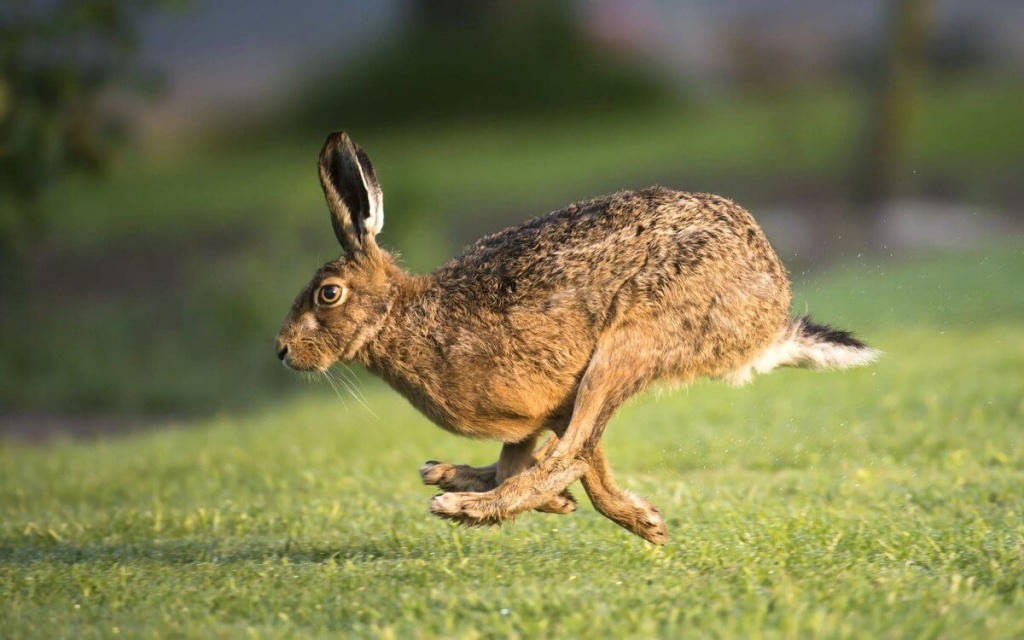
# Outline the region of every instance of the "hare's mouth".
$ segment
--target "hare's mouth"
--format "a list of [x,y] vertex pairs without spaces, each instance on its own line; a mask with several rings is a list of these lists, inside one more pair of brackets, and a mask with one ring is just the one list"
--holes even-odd
[[282,363],[285,367],[294,371],[303,372],[314,372],[325,373],[330,367],[332,363],[316,362],[307,362],[302,359],[296,359],[291,352],[287,352],[280,357]]
[[299,372],[311,372],[324,373],[328,371],[331,365],[320,364],[309,364],[293,362],[290,358],[286,357],[282,362],[288,369]]
[[306,372],[326,372],[336,359],[328,356],[320,349],[311,349],[306,345],[278,337],[275,347],[277,357],[285,367],[295,371]]

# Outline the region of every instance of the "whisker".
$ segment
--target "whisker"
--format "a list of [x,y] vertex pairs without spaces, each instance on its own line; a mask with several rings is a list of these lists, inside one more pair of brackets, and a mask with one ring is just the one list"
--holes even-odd
[[365,409],[379,422],[383,422],[380,417],[376,414],[365,400],[359,396],[362,394],[357,394],[352,385],[345,377],[335,378],[339,383],[343,384],[352,396]]
[[345,401],[343,396],[340,392],[331,376],[329,375],[328,371],[322,371],[323,378],[326,379],[337,397],[340,399],[346,411],[348,411],[347,403]]
[[358,394],[364,401],[368,401],[362,389],[363,385],[357,374],[345,363],[341,363],[344,368],[349,374],[347,376],[344,371],[339,371],[339,374],[343,375],[351,384]]
[[348,382],[330,373],[328,373],[335,384],[340,385],[347,391],[349,395],[359,402],[361,405],[365,407],[365,404],[356,396]]
[[367,410],[374,418],[381,422],[383,421],[377,416],[370,406],[369,401],[357,383],[342,372],[338,372],[348,381],[348,386],[352,391],[354,396]]

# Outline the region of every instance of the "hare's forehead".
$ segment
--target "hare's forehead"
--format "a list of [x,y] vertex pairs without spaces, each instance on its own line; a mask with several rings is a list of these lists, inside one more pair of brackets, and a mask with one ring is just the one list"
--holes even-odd
[[354,265],[348,260],[344,258],[339,259],[325,264],[316,272],[314,278],[317,282],[330,278],[345,278],[351,275]]

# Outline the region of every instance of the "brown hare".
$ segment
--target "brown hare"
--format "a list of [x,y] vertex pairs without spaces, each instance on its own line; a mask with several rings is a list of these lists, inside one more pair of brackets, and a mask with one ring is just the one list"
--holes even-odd
[[[382,378],[436,424],[456,434],[502,441],[499,461],[485,468],[428,461],[420,470],[423,481],[444,490],[429,504],[433,514],[467,525],[499,524],[531,509],[565,514],[576,508],[567,486],[579,479],[597,511],[642,538],[658,544],[667,541],[666,524],[653,504],[616,486],[601,443],[602,432],[619,405],[657,379],[688,382],[704,376],[739,384],[779,366],[838,368],[868,363],[877,353],[845,332],[789,315],[791,293],[786,271],[750,213],[723,197],[657,188],[621,193],[573,205],[484,238],[430,275],[412,275],[401,268],[374,240],[383,227],[383,195],[368,156],[345,133],[329,135],[319,157],[319,176],[343,255],[321,267],[295,301],[276,339],[277,356],[293,370],[325,370],[337,361],[355,361]],[[538,440],[547,430],[553,435],[537,450]]]

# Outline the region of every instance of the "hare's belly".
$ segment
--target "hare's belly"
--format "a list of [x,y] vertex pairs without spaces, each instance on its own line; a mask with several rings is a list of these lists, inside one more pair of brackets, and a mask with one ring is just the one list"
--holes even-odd
[[462,435],[501,440],[507,442],[517,442],[541,430],[553,428],[568,417],[574,400],[579,373],[546,366],[527,366],[520,362],[513,366],[506,363],[497,362],[487,371],[478,370],[472,375],[449,381],[444,397],[448,418],[444,423],[434,420],[448,430]]
[[415,383],[386,376],[386,380],[416,408],[438,426],[456,435],[509,442],[518,442],[539,431],[554,428],[569,416],[575,391],[575,379],[556,376],[545,378],[533,376],[525,378],[497,368],[494,372],[470,377],[460,376],[448,376],[443,380],[420,380]]

